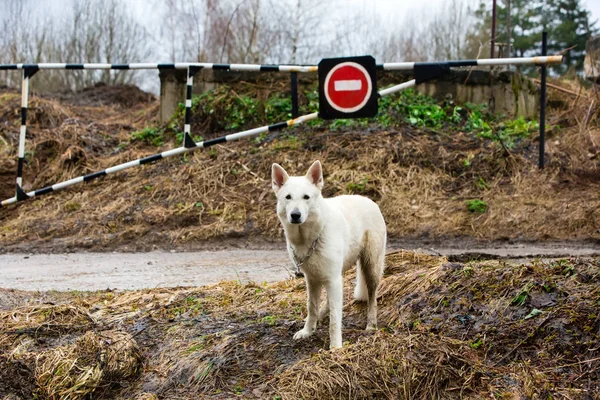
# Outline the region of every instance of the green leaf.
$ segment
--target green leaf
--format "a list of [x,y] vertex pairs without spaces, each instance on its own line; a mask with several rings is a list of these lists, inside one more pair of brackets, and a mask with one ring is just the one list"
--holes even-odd
[[543,313],[543,311],[536,308],[533,308],[530,313],[524,318],[525,320],[533,318]]

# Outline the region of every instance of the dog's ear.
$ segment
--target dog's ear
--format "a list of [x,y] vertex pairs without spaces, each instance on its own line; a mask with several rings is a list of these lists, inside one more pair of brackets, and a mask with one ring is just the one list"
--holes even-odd
[[307,172],[306,177],[307,179],[321,190],[323,186],[323,178],[322,167],[320,161],[316,160],[310,167]]
[[277,163],[272,163],[272,187],[275,193],[277,193],[285,183],[289,177],[286,171]]

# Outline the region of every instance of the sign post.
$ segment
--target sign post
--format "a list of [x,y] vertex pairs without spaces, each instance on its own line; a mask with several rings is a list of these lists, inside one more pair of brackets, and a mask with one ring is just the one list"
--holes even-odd
[[355,118],[365,118],[377,116],[377,102],[378,96],[376,82],[376,66],[375,59],[370,56],[324,59],[318,65],[319,77],[319,116],[324,119]]

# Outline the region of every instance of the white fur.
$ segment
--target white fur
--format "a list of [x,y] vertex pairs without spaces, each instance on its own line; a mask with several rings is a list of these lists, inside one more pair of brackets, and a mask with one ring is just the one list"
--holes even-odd
[[[304,328],[294,335],[294,340],[309,337],[316,329],[317,320],[326,313],[326,309],[319,311],[321,288],[326,289],[330,319],[330,348],[342,347],[343,273],[356,264],[360,260],[357,272],[357,282],[354,293],[356,300],[367,300],[367,329],[376,329],[377,319],[376,289],[383,273],[386,242],[386,226],[382,215],[376,203],[363,196],[347,195],[330,198],[323,198],[320,191],[323,186],[322,166],[317,160],[309,169],[306,175],[289,177],[283,168],[277,164],[272,165],[272,185],[277,197],[277,213],[284,229],[288,251],[293,261],[293,249],[300,260],[309,253],[315,238],[321,234],[316,250],[300,268],[305,275],[308,296],[307,305],[308,313]],[[368,282],[373,290],[369,291]],[[296,221],[292,218],[296,214]]]

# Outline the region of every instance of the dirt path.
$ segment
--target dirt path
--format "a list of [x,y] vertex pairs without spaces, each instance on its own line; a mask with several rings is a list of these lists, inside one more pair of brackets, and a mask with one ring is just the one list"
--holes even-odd
[[256,281],[257,282],[282,280],[290,275],[286,268],[290,267],[285,251],[241,250],[231,250],[220,252],[178,253],[162,252],[136,253],[82,253],[60,254],[10,254],[0,255],[0,287],[28,290],[75,290],[134,289],[182,286],[197,286],[209,284],[224,280]]
[[[172,252],[158,251],[143,253],[79,253],[57,254],[0,254],[0,287],[25,290],[78,290],[135,289],[182,286],[199,286],[227,280],[253,281],[257,282],[282,280],[291,276],[292,265],[286,252],[279,249],[210,251],[196,252]],[[600,246],[552,245],[516,245],[466,249],[431,246],[421,246],[424,253],[450,256],[454,260],[463,261],[474,258],[518,258],[539,257],[600,256]],[[416,246],[393,246],[399,248],[419,248]]]

